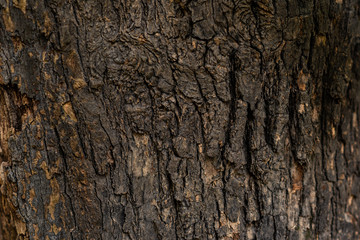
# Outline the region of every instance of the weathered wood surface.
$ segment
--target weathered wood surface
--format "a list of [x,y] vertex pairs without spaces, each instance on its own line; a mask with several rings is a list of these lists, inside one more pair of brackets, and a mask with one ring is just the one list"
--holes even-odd
[[358,0],[232,0],[185,1],[181,0],[86,0],[0,0],[0,200],[0,239],[233,239],[360,239],[360,148],[359,144],[360,62],[360,5]]

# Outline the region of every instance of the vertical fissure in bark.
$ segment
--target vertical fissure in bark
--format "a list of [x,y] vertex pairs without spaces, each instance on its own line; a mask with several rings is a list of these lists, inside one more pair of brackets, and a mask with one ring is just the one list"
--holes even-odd
[[253,126],[254,117],[253,112],[251,109],[250,103],[248,103],[247,106],[247,112],[245,128],[244,140],[245,154],[247,170],[250,176],[256,179],[260,177],[258,175],[257,177],[253,170],[253,160],[251,142],[252,144],[252,136]]
[[235,72],[238,71],[238,64],[236,64],[236,50],[232,50],[229,57],[230,64],[229,81],[229,86],[230,98],[229,109],[228,124],[225,135],[225,142],[222,151],[223,162],[224,161],[226,160],[224,156],[225,149],[229,143],[230,144],[231,144],[230,137],[231,129],[233,124],[234,124],[236,116],[236,110],[237,92],[237,88]]
[[[70,233],[71,239],[74,239],[73,234],[73,230],[75,230],[76,229],[78,225],[77,222],[76,217],[72,195],[73,194],[69,193],[69,189],[71,191],[70,187],[70,183],[68,181],[68,177],[65,173],[63,176],[64,186],[64,193],[67,198],[69,202],[70,212],[72,218],[74,222],[74,229],[69,229]],[[63,161],[63,162],[65,169],[66,172],[70,172],[70,170],[67,162],[67,158],[65,153],[61,145],[61,139],[57,128],[55,126],[54,131],[54,132],[58,141],[59,148],[58,148],[60,156]]]

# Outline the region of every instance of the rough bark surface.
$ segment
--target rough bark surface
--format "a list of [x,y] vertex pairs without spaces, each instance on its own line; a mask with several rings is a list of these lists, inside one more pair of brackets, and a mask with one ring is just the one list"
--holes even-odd
[[110,0],[0,0],[0,209],[1,239],[234,239],[359,239],[360,223],[360,93],[360,5],[358,0],[200,0]]

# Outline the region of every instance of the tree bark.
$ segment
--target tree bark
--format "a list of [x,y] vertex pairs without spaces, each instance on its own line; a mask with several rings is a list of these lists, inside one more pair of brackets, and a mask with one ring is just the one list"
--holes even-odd
[[256,0],[171,0],[106,0],[70,1],[48,0],[0,0],[0,222],[0,239],[229,239],[359,239],[360,223],[360,96],[360,5],[358,0],[294,0],[278,1]]

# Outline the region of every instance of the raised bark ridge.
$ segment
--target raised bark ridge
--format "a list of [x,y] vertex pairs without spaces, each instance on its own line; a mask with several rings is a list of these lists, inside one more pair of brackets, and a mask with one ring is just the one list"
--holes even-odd
[[0,132],[1,238],[6,239],[293,239],[359,239],[360,220],[359,113],[360,46],[359,5],[357,0],[270,1],[240,0],[184,1],[180,0],[120,1],[57,1],[1,0],[0,5]]

